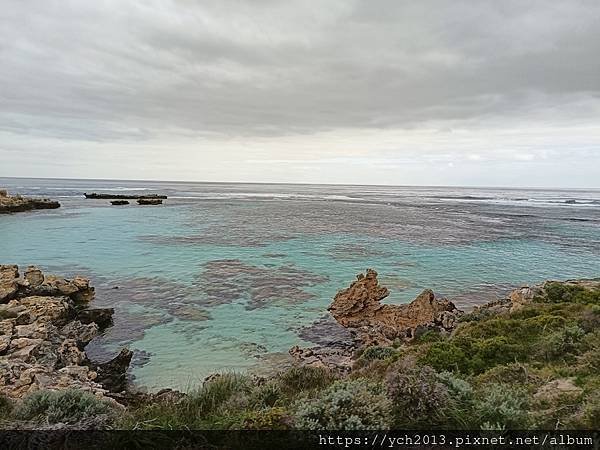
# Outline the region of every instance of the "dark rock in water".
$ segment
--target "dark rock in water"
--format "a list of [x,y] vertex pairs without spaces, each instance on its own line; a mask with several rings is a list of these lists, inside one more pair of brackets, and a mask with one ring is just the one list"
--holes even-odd
[[92,193],[90,194],[84,193],[85,198],[90,199],[109,199],[107,200],[114,199],[126,200],[137,199],[167,199],[167,195],[149,194],[145,195],[125,194],[110,194]]
[[299,337],[305,340],[321,346],[353,345],[355,337],[350,330],[341,325],[330,315],[326,315],[317,320],[310,325],[300,329],[298,333]]
[[31,198],[23,197],[19,195],[11,196],[4,190],[0,190],[0,213],[9,213],[20,212],[38,209],[55,209],[60,207],[60,203],[49,199]]
[[97,377],[95,381],[101,385],[105,389],[111,392],[121,392],[126,390],[128,385],[127,372],[130,363],[134,353],[128,349],[123,348],[117,356],[108,362],[100,364],[89,363],[89,368],[97,373]]
[[113,205],[128,205],[129,203],[129,201],[125,200],[114,200],[110,202]]
[[95,308],[93,309],[84,309],[78,313],[76,319],[84,324],[95,323],[99,326],[100,329],[104,329],[112,324],[112,317],[114,313],[114,308]]
[[137,200],[137,203],[140,205],[158,205],[162,204],[162,199],[158,199],[154,198],[150,199],[145,198],[141,198]]

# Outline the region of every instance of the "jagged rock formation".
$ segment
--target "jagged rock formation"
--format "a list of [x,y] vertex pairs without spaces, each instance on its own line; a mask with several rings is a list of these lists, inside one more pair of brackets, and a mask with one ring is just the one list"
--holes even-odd
[[449,332],[455,327],[457,319],[462,313],[448,299],[437,299],[431,290],[426,290],[410,303],[405,305],[390,305],[381,303],[389,294],[389,290],[379,285],[376,271],[369,268],[365,274],[359,274],[349,288],[339,291],[328,309],[335,320],[352,334],[352,338],[305,349],[295,346],[288,352],[299,364],[326,367],[337,372],[347,373],[351,370],[356,350],[373,345],[388,346],[393,344],[395,340],[410,340],[429,330],[435,330],[441,332]]
[[87,278],[77,277],[70,280],[42,273],[37,267],[29,266],[21,277],[17,265],[0,265],[0,391],[11,398],[20,398],[30,392],[40,389],[51,389],[55,390],[75,388],[89,391],[103,397],[111,391],[124,389],[125,372],[131,358],[131,352],[124,350],[117,358],[104,364],[95,364],[88,360],[83,348],[97,335],[100,329],[110,324],[113,309],[92,310],[86,307],[95,294]]
[[432,290],[425,290],[414,300],[410,303],[405,305],[398,305],[382,304],[381,301],[389,295],[388,289],[379,285],[376,271],[368,269],[365,275],[359,274],[356,281],[351,284],[349,288],[339,291],[328,309],[336,320],[343,326],[357,330],[364,344],[390,345],[395,339],[413,338],[416,330],[427,328],[435,328],[448,331],[454,327],[456,319],[460,314],[453,303],[446,299],[437,299]]
[[27,211],[37,209],[55,209],[60,207],[60,203],[49,199],[31,198],[23,197],[19,195],[13,196],[8,195],[7,190],[0,190],[0,213],[10,213]]

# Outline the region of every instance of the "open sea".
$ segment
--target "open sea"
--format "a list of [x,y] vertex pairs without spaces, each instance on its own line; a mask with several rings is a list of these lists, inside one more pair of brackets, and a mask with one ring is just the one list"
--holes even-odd
[[[115,307],[115,323],[85,349],[89,356],[102,361],[111,357],[124,345],[136,351],[132,371],[135,382],[151,390],[166,387],[186,389],[217,370],[259,370],[281,365],[292,345],[310,346],[323,337],[310,325],[323,318],[334,294],[353,280],[356,274],[371,266],[379,272],[382,283],[392,290],[388,302],[407,303],[426,287],[466,308],[504,295],[512,288],[549,279],[600,277],[600,190],[539,190],[408,187],[204,183],[0,178],[0,188],[25,195],[49,197],[61,201],[62,208],[0,216],[0,263],[35,264],[47,272],[68,276],[79,274],[90,277],[97,291],[94,307]],[[83,192],[163,194],[170,196],[162,206],[111,206],[108,200],[85,200]]]

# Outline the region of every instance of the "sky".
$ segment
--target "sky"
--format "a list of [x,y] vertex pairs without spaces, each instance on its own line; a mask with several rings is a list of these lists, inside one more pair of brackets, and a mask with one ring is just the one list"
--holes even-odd
[[288,0],[200,0],[97,0],[6,0],[0,9],[0,176],[266,182],[600,188],[600,3],[596,0],[515,1]]

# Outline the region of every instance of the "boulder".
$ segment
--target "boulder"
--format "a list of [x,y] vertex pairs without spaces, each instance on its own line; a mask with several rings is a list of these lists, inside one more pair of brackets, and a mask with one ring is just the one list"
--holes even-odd
[[100,329],[103,329],[111,325],[114,312],[114,308],[95,308],[93,309],[84,309],[78,313],[76,319],[82,323],[85,324],[93,323],[97,324]]
[[44,282],[44,276],[41,270],[34,266],[29,266],[24,273],[24,277],[28,282],[30,287],[36,287],[40,285]]
[[18,267],[15,265],[0,265],[0,303],[6,303],[15,296],[18,291],[19,285],[18,287],[17,281],[19,277]]
[[88,367],[97,373],[97,377],[96,381],[103,386],[103,388],[111,392],[120,392],[126,390],[127,386],[127,371],[133,355],[133,352],[128,349],[123,348],[116,357],[105,363],[97,364],[90,363]]

